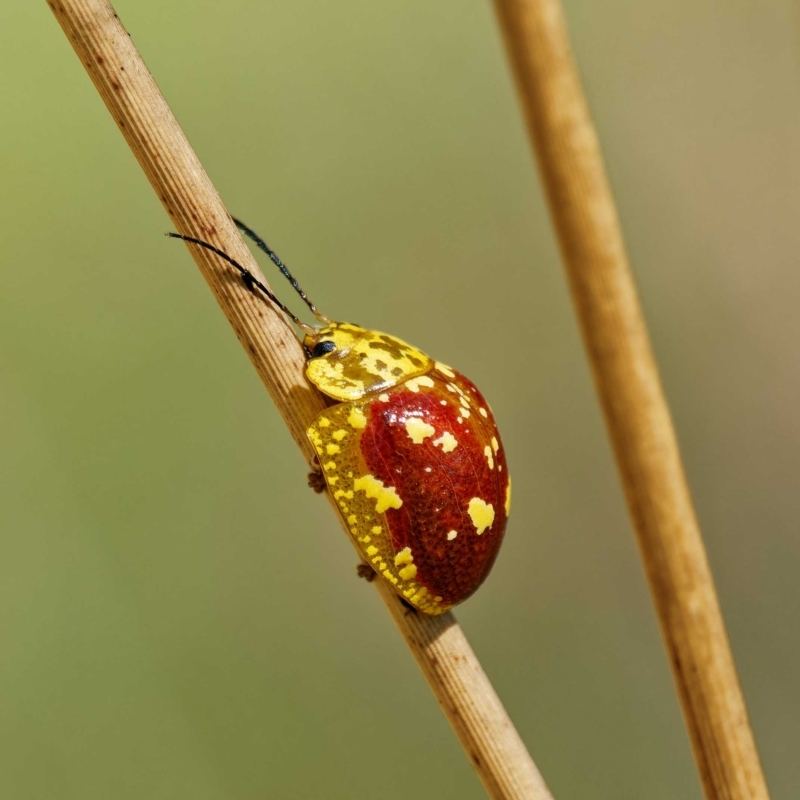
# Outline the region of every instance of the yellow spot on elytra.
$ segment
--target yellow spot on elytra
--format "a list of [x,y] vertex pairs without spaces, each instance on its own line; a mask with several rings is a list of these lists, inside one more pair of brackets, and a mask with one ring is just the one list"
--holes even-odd
[[463,407],[459,408],[459,413],[460,413],[462,417],[467,418],[470,416],[470,411],[466,408]]
[[404,564],[409,564],[413,562],[413,556],[409,547],[405,547],[395,555],[394,561],[396,566],[401,566]]
[[328,455],[334,455],[340,451],[340,447],[336,444],[330,443],[326,447],[326,451]]
[[491,527],[494,520],[495,513],[492,505],[479,498],[475,497],[469,501],[468,508],[468,513],[476,529],[477,534],[481,535],[487,528]]
[[448,541],[452,541],[453,540],[457,537],[458,533],[456,530],[452,530],[448,532],[447,537]]
[[330,461],[323,465],[323,467],[326,471],[330,471],[335,470],[337,465],[334,461]]
[[367,548],[366,552],[369,556],[373,556],[378,553],[378,548],[373,545],[371,545]]
[[435,432],[434,427],[417,417],[409,417],[405,423],[406,431],[414,444],[422,444],[425,438],[432,436]]
[[414,378],[406,382],[406,385],[409,390],[416,393],[420,390],[420,387],[431,387],[435,386],[433,381],[428,375],[424,375],[417,378]]
[[371,558],[372,563],[373,563],[377,564],[381,559],[380,560],[380,556],[373,556],[375,557]]
[[491,439],[491,444],[494,451],[496,454],[499,450],[499,444],[497,438],[493,436]]
[[376,508],[377,513],[384,513],[388,508],[399,509],[402,505],[402,499],[398,496],[395,487],[385,487],[382,481],[376,478],[373,475],[369,474],[355,479],[353,488],[357,491],[364,491],[367,497],[377,501]]
[[339,479],[337,476],[328,476],[327,478],[327,482],[331,485],[333,485],[337,483]]
[[382,402],[388,402],[389,400],[389,396],[387,393],[383,393],[378,396],[378,400]]
[[398,575],[404,580],[411,580],[416,577],[417,571],[417,567],[415,564],[411,564],[399,570]]
[[371,537],[369,536],[365,536],[360,538],[360,541],[364,543],[368,543],[371,541]]
[[486,409],[480,406],[479,410],[480,414],[485,418],[488,418],[488,413]]
[[414,588],[410,588],[408,589],[403,591],[403,595],[407,598],[409,598],[415,593],[416,589]]
[[335,440],[341,442],[348,434],[348,432],[342,429],[333,432],[332,436]]
[[506,517],[508,517],[510,512],[511,492],[511,480],[509,476],[506,492],[505,505],[505,509]]
[[484,454],[487,459],[488,464],[490,469],[494,469],[494,461],[492,449],[489,445],[486,445],[484,449]]
[[[458,442],[454,436],[449,432],[444,432],[440,437],[432,442],[436,446],[441,446],[443,452],[446,453],[452,452],[457,446]],[[426,468],[426,471],[430,471],[430,468]]]
[[387,566],[386,562],[381,561],[379,568],[380,570],[384,570],[388,567]]
[[347,518],[347,522],[351,525],[355,524],[357,521],[357,516],[355,515],[351,515]]
[[341,498],[341,497],[345,496],[345,491],[340,489],[334,492],[334,498],[337,499]]
[[388,569],[384,569],[382,573],[384,577],[395,585],[398,583],[397,577],[392,574]]
[[452,369],[448,366],[440,362],[436,362],[435,367],[448,378],[455,378],[455,374]]
[[375,535],[380,535],[382,531],[382,530],[381,526],[376,526],[372,527],[371,532]]
[[322,417],[317,422],[317,424],[321,427],[326,427],[330,426],[331,423],[329,419]]
[[362,429],[366,427],[367,421],[363,411],[358,407],[354,407],[347,418],[348,423],[355,429]]

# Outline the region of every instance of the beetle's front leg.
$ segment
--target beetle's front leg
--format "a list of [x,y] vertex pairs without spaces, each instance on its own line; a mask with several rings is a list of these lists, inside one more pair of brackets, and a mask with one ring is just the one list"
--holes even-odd
[[327,487],[324,476],[321,472],[315,472],[313,471],[308,473],[307,477],[308,481],[308,485],[315,493],[320,494],[324,493]]
[[315,456],[312,465],[312,470],[307,474],[308,485],[316,494],[321,494],[326,491],[327,486],[325,478],[320,466],[318,458]]

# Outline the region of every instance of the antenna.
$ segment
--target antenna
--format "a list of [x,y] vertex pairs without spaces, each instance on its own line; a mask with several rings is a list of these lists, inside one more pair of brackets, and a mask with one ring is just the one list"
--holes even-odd
[[244,282],[249,290],[253,292],[253,287],[257,287],[267,298],[279,308],[305,333],[313,336],[315,332],[313,327],[303,322],[288,309],[284,304],[280,302],[274,294],[248,270],[220,249],[202,240],[172,232],[165,234],[170,238],[178,239],[201,246],[222,258],[238,270],[241,274]]
[[282,273],[289,281],[293,287],[316,317],[323,322],[330,323],[329,319],[318,311],[315,305],[302,289],[287,267],[273,250],[247,225],[235,217],[231,217],[239,230],[248,237],[256,244],[258,248],[265,252]]

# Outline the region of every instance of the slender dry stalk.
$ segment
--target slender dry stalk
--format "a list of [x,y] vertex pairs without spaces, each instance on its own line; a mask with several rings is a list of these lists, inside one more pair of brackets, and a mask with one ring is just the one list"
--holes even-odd
[[677,442],[627,259],[619,221],[569,43],[559,0],[495,0],[559,239],[562,256],[619,469],[705,792],[709,798],[766,798],[768,794],[679,453]]
[[[48,0],[50,6],[178,231],[210,242],[234,257],[263,281],[261,273],[113,8],[106,0]],[[452,614],[431,618],[409,611],[383,581],[374,582],[491,797],[512,800],[550,800],[550,793]],[[314,456],[305,432],[313,418],[325,406],[321,395],[310,388],[303,375],[304,357],[297,339],[281,315],[247,292],[241,281],[219,259],[200,247],[190,247],[190,252],[263,381],[308,463]]]

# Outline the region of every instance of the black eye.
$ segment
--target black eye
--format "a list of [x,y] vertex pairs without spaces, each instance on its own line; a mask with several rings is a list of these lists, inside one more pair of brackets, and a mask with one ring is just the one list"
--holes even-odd
[[322,356],[335,350],[337,345],[332,341],[321,341],[316,344],[312,352],[312,357],[316,358]]

